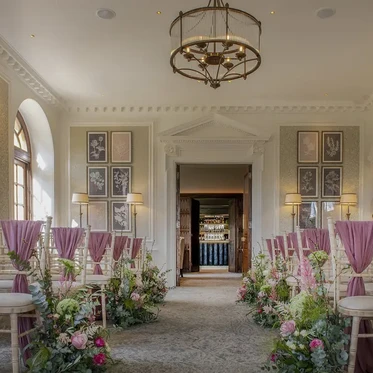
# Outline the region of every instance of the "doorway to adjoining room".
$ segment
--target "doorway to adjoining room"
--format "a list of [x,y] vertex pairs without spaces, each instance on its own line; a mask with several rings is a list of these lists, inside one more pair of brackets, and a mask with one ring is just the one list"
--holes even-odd
[[177,283],[183,285],[181,278],[196,278],[200,279],[209,278],[227,278],[238,277],[248,268],[251,255],[251,165],[196,165],[186,164],[177,166],[177,256]]

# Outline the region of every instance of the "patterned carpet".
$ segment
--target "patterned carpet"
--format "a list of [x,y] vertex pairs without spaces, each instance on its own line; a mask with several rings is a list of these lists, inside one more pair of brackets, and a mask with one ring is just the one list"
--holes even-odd
[[[166,305],[162,306],[158,322],[152,324],[136,326],[124,331],[118,332],[113,331],[110,342],[114,359],[121,361],[109,371],[112,373],[259,373],[261,365],[268,355],[274,335],[272,331],[265,331],[253,323],[250,317],[246,317],[247,307],[235,304],[235,293],[239,283],[238,279],[207,278],[203,279],[185,278],[180,288],[171,290],[168,296]],[[1,336],[0,345],[0,373],[11,372],[10,361],[10,343],[6,337]]]

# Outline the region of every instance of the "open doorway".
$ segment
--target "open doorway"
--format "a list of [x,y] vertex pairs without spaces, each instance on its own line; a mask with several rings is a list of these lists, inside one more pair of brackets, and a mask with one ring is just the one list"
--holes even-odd
[[250,267],[251,247],[251,165],[197,165],[186,164],[177,166],[176,195],[177,237],[177,284],[180,284],[180,277],[186,276],[190,273],[207,274],[242,273]]

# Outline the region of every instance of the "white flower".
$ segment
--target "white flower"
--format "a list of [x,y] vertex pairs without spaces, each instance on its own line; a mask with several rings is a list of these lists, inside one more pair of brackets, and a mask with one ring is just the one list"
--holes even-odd
[[263,274],[265,277],[269,275],[269,270],[265,270],[264,269]]
[[306,337],[308,334],[309,333],[305,330],[302,330],[300,333],[301,336]]
[[243,283],[245,284],[249,282],[249,279],[246,277],[243,278]]
[[295,335],[296,337],[300,335],[299,331],[297,329],[294,333],[294,337]]
[[276,286],[277,282],[277,281],[273,279],[269,279],[268,282],[268,284],[272,287]]
[[263,310],[266,314],[268,314],[272,313],[274,309],[272,308],[274,307],[269,306],[265,306],[264,305]]
[[305,349],[305,345],[301,344],[299,344],[299,349]]
[[294,350],[296,349],[296,345],[292,342],[291,341],[287,341],[286,344],[290,349]]
[[262,291],[261,290],[258,294],[258,297],[261,298],[265,297],[266,294]]

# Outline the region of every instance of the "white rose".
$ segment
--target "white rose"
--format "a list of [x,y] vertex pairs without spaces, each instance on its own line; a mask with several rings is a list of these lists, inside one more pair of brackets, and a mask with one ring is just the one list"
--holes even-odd
[[306,337],[308,334],[309,333],[305,330],[302,330],[300,333],[301,336]]

